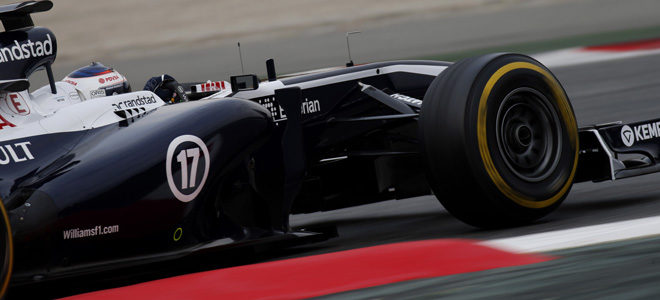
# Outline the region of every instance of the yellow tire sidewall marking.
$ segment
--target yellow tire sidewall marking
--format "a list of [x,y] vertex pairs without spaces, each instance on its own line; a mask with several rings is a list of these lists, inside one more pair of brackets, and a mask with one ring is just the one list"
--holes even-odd
[[9,259],[9,264],[7,277],[0,284],[0,298],[3,297],[8,287],[10,279],[13,266],[13,251],[12,236],[12,232],[9,221],[8,215],[2,203],[2,199],[0,199],[0,210],[2,221],[4,222],[7,229],[9,251],[7,255],[8,255]]
[[[543,208],[551,206],[559,200],[569,189],[572,183],[577,167],[578,151],[577,123],[575,119],[566,96],[557,80],[547,71],[543,68],[528,62],[514,62],[506,65],[497,70],[491,77],[486,84],[480,98],[478,112],[477,135],[480,154],[486,171],[495,185],[505,196],[521,206],[529,208]],[[568,132],[570,142],[575,150],[573,166],[570,175],[568,179],[557,193],[550,198],[538,201],[520,193],[508,185],[501,176],[495,167],[490,154],[487,141],[487,128],[486,124],[487,110],[487,101],[495,84],[506,74],[516,69],[528,69],[541,74],[544,80],[551,89],[560,111],[563,120]]]

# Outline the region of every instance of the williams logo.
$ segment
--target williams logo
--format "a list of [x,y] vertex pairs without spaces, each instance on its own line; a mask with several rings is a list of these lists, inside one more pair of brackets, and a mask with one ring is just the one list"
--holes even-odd
[[33,57],[39,57],[53,54],[53,47],[51,37],[49,34],[45,34],[47,38],[43,41],[38,41],[34,42],[28,39],[28,40],[20,45],[18,41],[14,41],[14,45],[0,48],[0,63],[15,61],[32,58]]
[[105,226],[99,226],[101,225],[90,228],[82,229],[76,228],[63,231],[63,236],[64,240],[73,239],[77,239],[97,236],[102,235],[118,233],[119,231],[119,225]]
[[628,125],[624,125],[621,129],[621,138],[624,144],[628,147],[632,146],[635,140],[633,131]]

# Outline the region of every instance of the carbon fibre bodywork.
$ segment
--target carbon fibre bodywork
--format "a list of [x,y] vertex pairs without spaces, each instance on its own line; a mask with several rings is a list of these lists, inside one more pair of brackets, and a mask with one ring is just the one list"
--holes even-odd
[[[415,140],[417,114],[400,115],[393,109],[361,92],[358,82],[367,83],[385,91],[419,97],[435,76],[412,71],[420,65],[440,70],[447,64],[432,62],[391,62],[366,66],[318,76],[296,78],[297,83],[275,82],[276,90],[263,83],[258,97],[237,93],[231,97],[213,98],[159,107],[112,124],[81,130],[36,135],[2,141],[0,159],[10,159],[9,163],[0,167],[0,195],[8,211],[14,235],[15,261],[13,284],[27,283],[36,278],[53,278],[178,257],[207,248],[221,248],[300,237],[288,227],[288,214],[333,209],[390,199],[429,194]],[[209,151],[196,162],[190,157],[177,161],[182,152],[205,147]],[[303,89],[298,84],[314,80],[329,81]],[[264,98],[278,106],[280,114],[270,112]],[[201,191],[189,200],[175,194],[190,195],[198,186]],[[176,141],[189,136],[199,137],[203,146],[191,140]],[[292,117],[298,107],[300,119]],[[374,76],[354,75],[366,72]]]
[[[0,193],[7,209],[14,234],[15,260],[15,281],[19,282],[23,273],[27,276],[70,271],[102,261],[116,263],[120,260],[160,253],[186,252],[212,241],[223,240],[237,242],[252,238],[248,235],[256,224],[246,224],[246,217],[216,206],[218,189],[244,161],[251,151],[266,141],[270,136],[272,125],[268,112],[260,106],[248,101],[225,99],[227,101],[202,101],[163,107],[133,120],[88,130],[35,136],[1,142],[4,148],[26,142],[31,159],[2,166]],[[166,169],[168,145],[179,136],[198,136],[208,149],[208,155],[200,155],[198,165],[208,167],[207,176],[200,167],[194,183],[201,188],[194,201],[184,202],[175,198],[168,184]],[[175,185],[181,186],[180,169],[172,172]],[[178,145],[176,150],[199,147],[187,141]],[[15,155],[23,159],[27,154],[16,149]],[[260,232],[266,232],[271,224],[265,224]],[[259,214],[259,208],[246,214]]]

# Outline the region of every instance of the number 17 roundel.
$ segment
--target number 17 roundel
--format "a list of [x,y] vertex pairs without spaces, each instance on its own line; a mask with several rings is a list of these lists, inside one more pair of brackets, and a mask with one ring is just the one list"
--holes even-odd
[[183,202],[188,202],[194,200],[196,196],[200,193],[206,181],[208,175],[210,164],[210,158],[208,150],[204,142],[199,137],[192,135],[181,135],[173,140],[169,145],[167,152],[166,168],[166,172],[168,184],[174,196],[179,200]]

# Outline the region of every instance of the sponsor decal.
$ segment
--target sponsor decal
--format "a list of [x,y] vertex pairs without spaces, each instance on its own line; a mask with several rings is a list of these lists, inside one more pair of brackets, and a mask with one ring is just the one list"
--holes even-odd
[[90,96],[93,100],[93,98],[105,97],[106,95],[106,91],[103,89],[96,89],[98,90],[94,90],[90,91]]
[[119,91],[123,91],[123,84],[121,83],[101,88],[105,90],[106,96],[117,95],[119,94]]
[[119,225],[115,225],[107,226],[98,225],[91,228],[82,229],[78,228],[69,229],[63,231],[63,238],[64,240],[85,238],[103,235],[118,233],[119,231]]
[[0,145],[0,165],[6,165],[12,163],[18,163],[31,160],[34,160],[34,157],[30,150],[31,142],[23,142],[19,143],[5,145]]
[[217,91],[224,90],[226,89],[226,85],[224,81],[218,81],[214,82],[208,82],[201,84],[195,85],[195,91],[200,92],[204,92]]
[[110,77],[106,77],[106,81],[113,81],[118,80],[121,78],[118,75],[114,75]]
[[72,85],[77,86],[78,83],[74,81],[67,79],[63,80],[63,81]]
[[276,101],[275,103],[274,97],[265,97],[267,98],[258,99],[257,102],[264,107],[269,110],[274,121],[279,121],[284,120],[286,119],[286,115],[285,115],[283,110],[279,105]]
[[635,140],[633,131],[628,125],[624,125],[621,129],[621,138],[624,144],[628,147],[632,146]]
[[18,61],[35,57],[40,57],[53,54],[53,49],[51,37],[47,33],[46,39],[42,41],[38,41],[34,42],[28,39],[27,41],[22,44],[15,40],[13,46],[9,46],[0,48],[0,63],[8,62],[13,61]]
[[422,104],[422,100],[421,100],[411,97],[396,93],[389,96],[393,97],[391,98],[405,102],[410,103],[417,106],[421,106]]
[[4,129],[6,127],[16,127],[15,125],[8,121],[0,114],[0,130]]
[[[257,102],[266,108],[270,111],[274,121],[279,121],[286,120],[287,116],[282,108],[275,99],[274,97],[265,97],[267,98],[257,99]],[[306,97],[301,104],[301,115],[305,115],[310,114],[317,113],[321,111],[321,104],[319,100],[310,100]]]
[[622,141],[625,146],[630,147],[635,143],[660,137],[660,121],[656,122],[643,124],[632,127],[625,125],[621,127],[621,137]]
[[116,111],[117,110],[123,110],[133,108],[140,108],[145,106],[149,104],[153,104],[158,102],[153,95],[149,97],[143,96],[139,96],[135,99],[123,101],[116,103],[112,104]]
[[30,114],[30,109],[25,100],[19,93],[10,93],[5,96],[4,101],[6,102],[7,106],[11,112],[11,113],[15,115],[26,116]]
[[117,75],[113,75],[113,76],[102,77],[98,79],[99,81],[99,83],[103,84],[107,82],[110,82],[115,81],[120,79],[121,78]]
[[183,135],[174,139],[169,145],[167,150],[166,169],[166,173],[168,184],[174,196],[179,200],[183,202],[189,202],[195,199],[202,189],[206,181],[208,175],[210,164],[210,157],[208,149],[202,139],[193,135]]
[[304,115],[319,112],[321,109],[319,100],[311,100],[311,101],[306,98],[304,99],[306,100],[301,103],[301,114]]
[[77,92],[72,92],[70,93],[69,94],[69,98],[73,100],[79,100],[80,98]]

